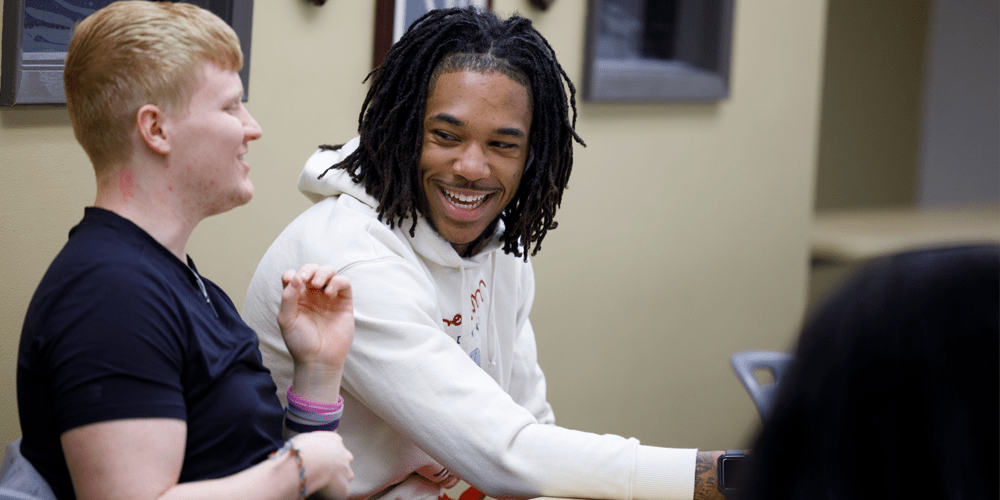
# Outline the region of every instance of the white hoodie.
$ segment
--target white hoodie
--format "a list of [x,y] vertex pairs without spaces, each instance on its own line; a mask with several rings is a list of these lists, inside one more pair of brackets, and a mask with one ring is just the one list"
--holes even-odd
[[[282,402],[292,377],[292,362],[275,319],[281,299],[280,273],[307,263],[330,264],[352,281],[356,325],[354,342],[345,367],[342,390],[346,408],[338,431],[355,457],[351,497],[416,498],[418,489],[437,499],[437,483],[447,476],[435,476],[443,467],[492,497],[550,496],[619,499],[690,499],[693,493],[696,450],[641,446],[637,440],[575,431],[554,426],[554,415],[546,399],[544,375],[537,362],[535,337],[528,317],[535,292],[531,263],[501,251],[502,222],[479,254],[465,260],[420,217],[413,237],[409,236],[410,220],[393,229],[377,219],[376,201],[342,169],[330,169],[321,180],[316,178],[359,146],[357,137],[338,151],[318,151],[309,159],[299,179],[299,190],[315,202],[282,232],[263,257],[252,280],[244,306],[244,320],[259,333],[264,363],[271,370]],[[599,393],[594,396],[595,405],[602,404]]]

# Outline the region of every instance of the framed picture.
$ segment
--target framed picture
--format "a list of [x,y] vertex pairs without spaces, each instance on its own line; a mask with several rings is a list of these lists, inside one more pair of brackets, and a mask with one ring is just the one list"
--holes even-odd
[[373,55],[373,68],[380,65],[392,44],[400,38],[413,21],[431,10],[442,8],[474,6],[485,9],[492,9],[492,0],[377,0],[376,11],[375,41]]
[[728,98],[734,0],[589,0],[583,100],[595,102],[703,101],[717,101]]
[[[113,0],[3,0],[2,51],[0,55],[0,106],[66,104],[63,86],[63,72],[66,53],[75,25],[89,14],[113,2]],[[248,98],[249,90],[248,84],[253,0],[181,0],[210,10],[232,26],[239,36],[244,58],[244,66],[240,73],[244,88],[244,101]]]

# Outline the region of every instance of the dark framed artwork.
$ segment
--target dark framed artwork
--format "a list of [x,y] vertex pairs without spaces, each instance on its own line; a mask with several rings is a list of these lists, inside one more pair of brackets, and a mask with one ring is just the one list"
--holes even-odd
[[[115,0],[3,0],[2,53],[0,57],[0,106],[66,104],[63,86],[63,71],[66,53],[75,25],[89,14],[113,2]],[[244,66],[240,73],[245,90],[243,100],[247,100],[249,93],[250,50],[253,0],[178,0],[197,5],[213,12],[234,28],[239,37],[244,57]]]
[[484,9],[492,9],[492,0],[377,0],[376,15],[375,38],[373,56],[373,68],[380,65],[392,44],[400,38],[413,21],[433,9],[451,7],[463,7],[471,5]]
[[592,102],[717,101],[729,97],[734,0],[589,0],[583,99]]

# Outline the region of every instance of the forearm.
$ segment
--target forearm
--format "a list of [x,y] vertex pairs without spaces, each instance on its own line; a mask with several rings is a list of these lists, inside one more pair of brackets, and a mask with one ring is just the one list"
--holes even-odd
[[[209,500],[242,499],[263,500],[296,499],[300,497],[300,473],[296,458],[288,453],[274,460],[266,460],[248,469],[223,478],[177,484],[160,496],[156,500]],[[305,467],[306,476],[307,496],[326,483],[320,475],[324,472],[315,467],[311,468]]]
[[[287,414],[284,423],[283,432],[284,438],[291,438],[303,432],[308,432],[312,430],[336,430],[339,419],[339,411],[336,416],[323,413],[309,414],[311,422],[301,420],[305,415],[300,412],[308,412],[317,411],[308,406],[302,406],[302,400],[309,400],[310,404],[337,405],[329,409],[336,412],[335,408],[342,408],[339,392],[343,369],[342,364],[338,367],[322,366],[305,366],[299,363],[295,363],[293,372],[292,383],[294,394],[288,393],[288,413],[294,404],[298,417]],[[294,424],[289,419],[296,420]]]
[[718,458],[724,453],[721,451],[699,451],[697,455],[695,474],[695,486],[693,500],[724,500],[724,497],[718,488],[717,475],[717,464]]
[[[548,496],[576,498],[628,498],[631,489],[633,498],[656,498],[689,499],[694,485],[695,451],[640,447],[638,442],[617,436],[586,433],[538,423],[529,411],[492,393],[498,389],[484,382],[475,384],[474,379],[485,375],[479,370],[461,376],[433,377],[448,382],[432,385],[419,383],[423,376],[399,378],[382,373],[377,387],[348,387],[363,394],[378,394],[383,396],[369,399],[372,412],[386,417],[389,426],[374,428],[368,431],[347,425],[341,430],[349,437],[348,442],[367,442],[391,428],[407,437],[441,464],[481,491],[495,498]],[[447,403],[430,406],[423,402],[436,398],[447,398]],[[352,365],[346,381],[353,385],[356,366]],[[372,386],[374,375],[361,377]],[[439,367],[454,365],[442,362],[432,364]],[[450,411],[438,411],[438,407],[447,407]]]
[[311,432],[300,435],[288,442],[266,460],[248,469],[224,478],[181,484],[175,486],[156,500],[245,499],[258,500],[297,499],[316,494],[321,498],[338,499],[346,498],[349,493],[348,485],[354,477],[350,467],[353,457],[344,447],[339,435],[329,432]]
[[[309,400],[326,403],[336,403],[340,394],[340,388],[343,371],[343,364],[336,366],[316,364],[309,364],[295,363],[293,371],[292,384],[295,394]],[[278,388],[283,391],[288,388]]]
[[60,437],[76,496],[81,500],[148,500],[249,499],[253,500],[290,499],[300,498],[300,471],[305,471],[308,492],[341,484],[344,492],[352,475],[349,466],[352,457],[343,446],[341,438],[333,433],[311,433],[295,438],[297,455],[288,450],[240,472],[222,478],[177,484],[183,465],[187,423],[174,419],[131,419],[96,423],[71,429]]

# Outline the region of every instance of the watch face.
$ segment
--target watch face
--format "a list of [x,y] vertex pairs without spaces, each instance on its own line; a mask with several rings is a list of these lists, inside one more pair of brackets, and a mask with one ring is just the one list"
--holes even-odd
[[719,462],[719,487],[720,491],[726,494],[742,491],[745,486],[745,478],[749,464],[749,457],[745,455],[729,455],[727,454],[720,457]]

